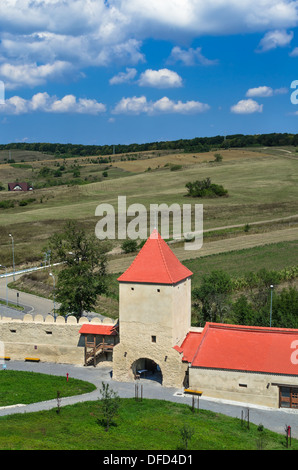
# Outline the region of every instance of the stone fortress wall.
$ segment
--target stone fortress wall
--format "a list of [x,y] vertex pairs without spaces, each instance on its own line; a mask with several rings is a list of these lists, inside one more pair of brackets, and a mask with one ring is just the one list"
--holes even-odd
[[5,317],[0,318],[0,326],[1,358],[9,358],[12,360],[24,360],[28,359],[39,360],[42,362],[48,362],[80,365],[84,365],[84,337],[78,332],[84,323],[114,325],[116,321],[106,317],[102,322],[99,318],[93,318],[90,322],[87,317],[83,317],[78,320],[73,315],[66,318],[62,316],[57,316],[55,320],[50,314],[48,316],[25,314],[22,320]]

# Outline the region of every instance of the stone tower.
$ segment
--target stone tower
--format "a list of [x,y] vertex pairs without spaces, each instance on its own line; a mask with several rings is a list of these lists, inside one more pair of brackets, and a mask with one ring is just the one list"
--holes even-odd
[[164,386],[182,387],[187,365],[181,362],[181,354],[174,348],[180,345],[189,331],[191,324],[191,280],[192,272],[182,265],[158,232],[154,230],[129,268],[118,278],[119,284],[119,327],[120,343],[114,348],[113,357],[113,379],[121,381],[129,381],[134,379],[139,370],[145,370],[145,373],[158,373]]

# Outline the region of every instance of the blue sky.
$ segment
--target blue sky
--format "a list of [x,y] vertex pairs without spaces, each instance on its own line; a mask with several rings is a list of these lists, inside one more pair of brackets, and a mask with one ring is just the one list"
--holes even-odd
[[19,142],[54,142],[104,145],[137,143],[239,133],[252,134],[279,132],[297,133],[298,106],[291,102],[291,83],[298,78],[298,1],[285,0],[169,0],[68,0],[0,0],[0,80],[4,83],[5,99],[0,106],[0,143]]

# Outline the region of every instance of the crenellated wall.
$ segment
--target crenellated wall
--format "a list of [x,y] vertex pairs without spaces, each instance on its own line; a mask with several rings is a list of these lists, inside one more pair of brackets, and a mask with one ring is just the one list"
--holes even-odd
[[66,319],[60,315],[55,320],[53,316],[49,315],[45,318],[41,315],[34,315],[26,314],[22,320],[5,317],[0,318],[0,340],[3,344],[4,348],[4,356],[8,357],[12,360],[24,360],[28,357],[38,359],[43,362],[49,362],[82,365],[84,364],[84,338],[78,333],[83,323],[102,324],[115,324],[114,320],[105,317],[103,322],[98,318],[94,318],[90,321],[85,317],[81,317],[78,322],[74,316],[70,316]]

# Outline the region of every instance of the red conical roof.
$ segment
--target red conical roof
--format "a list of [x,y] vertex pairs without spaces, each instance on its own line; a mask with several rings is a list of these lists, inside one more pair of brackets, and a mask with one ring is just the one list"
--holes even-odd
[[161,237],[157,230],[155,229],[142,248],[130,266],[117,280],[121,282],[151,283],[158,284],[174,284],[185,279],[193,274],[189,269],[183,266],[164,240]]

